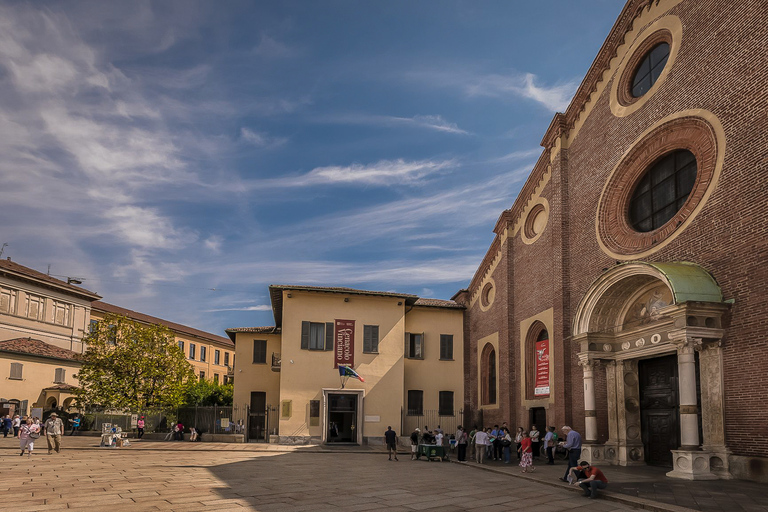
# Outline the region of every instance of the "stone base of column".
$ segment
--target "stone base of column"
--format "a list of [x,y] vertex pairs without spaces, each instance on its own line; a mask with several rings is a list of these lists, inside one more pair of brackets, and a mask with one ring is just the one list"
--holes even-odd
[[713,472],[710,466],[710,459],[716,455],[712,452],[696,450],[672,450],[673,458],[673,470],[666,474],[668,477],[689,480],[716,480],[720,477]]
[[642,466],[646,465],[643,444],[634,442],[623,444],[621,442],[617,448],[618,465],[625,466]]
[[710,471],[721,479],[727,480],[734,479],[734,477],[730,472],[729,456],[731,455],[731,451],[724,446],[706,446],[702,446],[702,452],[709,453]]
[[584,444],[583,442],[580,460],[585,460],[592,464],[599,464],[605,459],[604,454],[604,445],[595,443]]

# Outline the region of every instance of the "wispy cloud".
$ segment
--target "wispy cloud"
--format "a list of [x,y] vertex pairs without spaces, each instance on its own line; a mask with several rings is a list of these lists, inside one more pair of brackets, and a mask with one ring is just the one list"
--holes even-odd
[[345,115],[339,115],[325,116],[316,120],[323,123],[331,123],[376,126],[387,127],[411,127],[420,128],[453,134],[464,135],[470,135],[469,131],[459,128],[457,124],[453,122],[449,122],[440,115],[415,115],[411,117],[393,116],[366,114],[347,114]]
[[402,159],[395,160],[383,160],[369,164],[360,164],[356,163],[345,166],[332,166],[318,167],[303,175],[292,177],[269,179],[248,182],[244,185],[249,189],[257,189],[303,187],[319,185],[374,185],[379,186],[412,185],[420,183],[430,175],[455,167],[458,163],[454,160],[427,160],[409,161]]
[[284,137],[274,137],[262,132],[253,131],[246,127],[241,128],[240,136],[242,140],[257,147],[264,148],[273,148],[284,145],[288,139]]
[[252,54],[260,57],[273,59],[276,58],[286,58],[295,56],[298,53],[296,49],[291,47],[284,43],[276,40],[268,35],[262,34],[259,44],[252,49]]
[[514,151],[498,157],[488,160],[489,163],[511,162],[529,159],[533,157],[538,157],[542,152],[542,148],[533,148],[531,149]]
[[554,111],[565,111],[578,85],[577,81],[573,80],[565,83],[552,86],[544,86],[535,84],[536,76],[530,72],[523,75],[503,75],[493,74],[479,77],[473,83],[469,83],[466,87],[466,92],[471,96],[479,96],[502,97],[512,95],[531,99]]
[[257,306],[235,307],[226,307],[213,309],[203,310],[208,313],[214,312],[219,312],[236,311],[240,312],[257,311],[271,311],[273,308],[269,305],[255,305]]

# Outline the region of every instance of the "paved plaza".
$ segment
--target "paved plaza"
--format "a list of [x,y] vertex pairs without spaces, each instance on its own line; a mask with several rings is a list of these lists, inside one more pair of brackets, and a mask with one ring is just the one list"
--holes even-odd
[[388,462],[385,455],[377,453],[278,451],[253,451],[242,445],[143,442],[124,449],[95,449],[98,438],[65,438],[63,453],[49,456],[43,439],[31,458],[17,456],[16,439],[0,439],[0,456],[3,460],[0,484],[0,509],[32,511],[54,510],[123,511],[177,510],[340,511],[476,510],[480,511],[523,510],[552,512],[583,509],[594,511],[632,510],[630,506],[605,500],[594,501],[579,497],[573,491],[456,464],[418,461],[413,463],[403,455],[400,462]]

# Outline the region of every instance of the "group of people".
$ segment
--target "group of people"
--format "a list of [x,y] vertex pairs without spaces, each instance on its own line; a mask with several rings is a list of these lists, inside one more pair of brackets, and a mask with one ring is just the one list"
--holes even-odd
[[[20,456],[23,456],[25,452],[31,457],[34,447],[35,441],[45,434],[48,447],[48,455],[52,454],[53,452],[60,453],[61,449],[61,439],[65,429],[63,421],[58,416],[56,412],[50,414],[49,418],[43,423],[39,417],[25,416],[21,417],[17,415],[12,418],[7,415],[1,419],[4,437],[7,437],[8,433],[13,432],[13,437],[19,438]],[[75,429],[73,421],[73,428],[71,436]]]
[[[581,435],[569,426],[563,426],[561,430],[565,438],[561,440],[554,426],[548,427],[543,437],[536,425],[532,425],[529,432],[519,426],[513,436],[506,423],[484,428],[474,427],[469,433],[460,425],[450,440],[456,444],[459,462],[466,462],[467,450],[474,449],[474,459],[479,464],[483,464],[485,460],[498,460],[508,464],[512,462],[512,446],[516,448],[518,463],[523,473],[535,471],[534,461],[538,458],[543,444],[548,465],[554,465],[554,452],[559,448],[568,451],[568,464],[564,475],[560,480],[579,486],[584,490],[584,496],[595,498],[599,489],[603,489],[608,485],[608,480],[600,469],[592,466],[585,460],[579,461],[581,453]],[[444,433],[439,425],[433,432],[426,425],[423,431],[416,427],[410,436],[411,452],[411,460],[418,460],[418,445],[423,444],[434,444],[439,446],[443,445]],[[397,434],[388,426],[385,437],[390,460],[397,460]]]

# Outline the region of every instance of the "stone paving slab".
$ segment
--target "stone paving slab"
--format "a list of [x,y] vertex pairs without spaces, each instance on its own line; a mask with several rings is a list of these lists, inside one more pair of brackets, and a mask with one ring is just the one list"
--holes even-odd
[[596,512],[641,508],[649,510],[768,511],[768,495],[759,484],[738,481],[690,482],[668,479],[664,469],[642,467],[624,468],[609,466],[604,469],[611,483],[605,499],[592,501],[579,497],[580,490],[558,481],[566,466],[540,466],[534,474],[520,474],[518,466],[489,461],[481,467],[473,463],[460,464],[412,462],[403,457],[400,462],[387,462],[380,446],[330,450],[320,446],[298,447],[257,444],[234,444],[139,441],[123,449],[99,448],[97,438],[65,437],[61,454],[47,455],[45,449],[36,451],[31,458],[14,456],[19,448],[16,439],[0,437],[0,455],[4,460],[3,477],[0,481],[0,508],[36,510],[86,509],[90,511],[151,510],[276,510],[341,512],[383,510],[527,510],[547,512],[586,509]]

